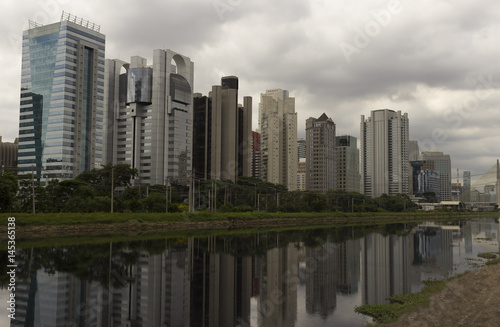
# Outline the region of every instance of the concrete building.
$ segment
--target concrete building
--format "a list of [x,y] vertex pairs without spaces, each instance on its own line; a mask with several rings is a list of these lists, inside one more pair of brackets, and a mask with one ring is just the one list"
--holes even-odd
[[417,197],[422,197],[424,193],[429,192],[433,192],[437,198],[437,202],[440,202],[440,191],[439,172],[433,169],[428,169],[430,163],[434,167],[433,162],[419,161],[410,161],[412,168],[412,184],[411,194]]
[[500,161],[498,158],[497,160],[496,169],[497,175],[496,173],[497,178],[496,183],[496,204],[500,206]]
[[440,201],[451,201],[451,163],[450,156],[441,152],[422,152],[419,156],[419,160],[434,161],[435,170],[439,172],[440,186]]
[[419,149],[418,141],[416,140],[409,140],[409,161],[418,161]]
[[296,190],[297,184],[297,166],[298,162],[297,135],[297,115],[295,111],[295,98],[289,97],[288,91],[280,89],[274,89],[272,90],[267,90],[265,94],[261,94],[261,101],[259,107],[259,120],[261,136],[261,177],[264,181],[284,185],[291,191]]
[[306,140],[304,139],[298,139],[297,141],[298,155],[298,159],[300,162],[300,159],[305,159],[306,157]]
[[2,142],[2,136],[0,136],[0,163],[1,173],[7,170],[11,170],[15,173],[17,169],[18,145],[18,141],[17,137],[13,143],[9,142]]
[[104,132],[106,136],[105,148],[107,155],[103,163],[121,164],[126,163],[139,170],[141,185],[165,184],[167,180],[186,186],[192,163],[192,138],[193,120],[192,97],[194,64],[189,58],[170,50],[155,49],[153,53],[153,64],[148,66],[147,59],[137,56],[132,57],[130,63],[119,60],[106,60],[105,76],[106,74],[105,116],[109,123]]
[[407,113],[403,114],[399,111],[396,112],[388,109],[372,110],[371,116],[366,119],[364,115],[361,116],[360,149],[361,157],[360,163],[361,183],[361,190],[366,196],[377,197],[383,194],[393,195],[402,193],[409,194],[409,177],[410,173],[408,156],[409,132],[409,122]]
[[228,180],[236,181],[239,176],[252,177],[252,98],[244,96],[243,105],[238,105],[238,78],[234,76],[222,77],[221,85],[213,86],[208,98],[196,93],[195,100],[195,129],[194,133],[196,142],[194,146],[195,151],[194,155],[195,169],[200,177],[205,179]]
[[337,136],[336,139],[335,160],[336,164],[335,174],[336,178],[336,189],[351,192],[360,192],[360,184],[359,163],[359,150],[357,146],[357,140],[354,136],[347,135]]
[[306,189],[326,193],[327,191],[336,189],[335,178],[335,125],[332,119],[328,117],[324,113],[318,118],[309,118],[306,122]]
[[260,171],[261,169],[261,164],[260,159],[261,161],[260,140],[260,133],[253,131],[252,132],[252,175],[250,176],[261,179]]
[[302,191],[306,190],[306,158],[301,158],[298,163],[297,178],[297,190]]
[[471,172],[469,171],[464,171],[463,174],[463,186],[462,191],[461,198],[460,198],[462,202],[466,202],[466,203],[470,202],[471,181]]
[[100,26],[63,12],[62,21],[44,26],[31,22],[28,30],[23,32],[23,43],[19,135],[18,167],[20,175],[33,171],[43,186],[49,180],[56,178],[60,180],[70,179],[85,171],[99,166],[103,159],[104,83],[105,37],[100,31]]

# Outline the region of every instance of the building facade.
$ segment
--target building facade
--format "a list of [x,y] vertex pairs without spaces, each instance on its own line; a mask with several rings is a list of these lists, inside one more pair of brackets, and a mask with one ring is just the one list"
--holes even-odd
[[451,161],[450,156],[441,152],[422,152],[419,156],[419,160],[423,160],[430,161],[434,162],[434,169],[439,173],[440,191],[440,195],[439,197],[441,201],[449,201],[452,199],[451,192]]
[[298,159],[300,162],[300,159],[305,159],[306,157],[306,140],[304,139],[298,139],[297,141],[298,155]]
[[3,173],[7,170],[12,170],[14,173],[17,169],[18,144],[18,138],[13,143],[9,142],[2,142],[2,136],[0,136],[0,163],[1,173]]
[[213,86],[208,97],[197,94],[194,99],[195,107],[195,128],[194,161],[197,176],[207,179],[236,181],[241,176],[248,177],[252,176],[252,97],[244,97],[242,106],[238,104],[238,78],[234,76],[222,77],[221,85]]
[[34,171],[36,177],[44,186],[48,180],[56,178],[60,180],[70,179],[85,171],[99,166],[103,158],[104,90],[105,36],[101,34],[99,26],[67,14],[63,14],[61,21],[53,24],[43,26],[31,22],[29,29],[23,32],[23,44],[19,136],[18,167],[20,175]]
[[425,193],[429,192],[433,192],[438,202],[440,201],[440,185],[439,172],[433,169],[434,165],[433,162],[419,161],[410,161],[412,169],[412,184],[411,194],[417,197],[422,197]]
[[187,57],[170,50],[155,49],[153,53],[153,64],[148,66],[147,59],[134,55],[129,63],[118,60],[106,60],[106,94],[105,99],[106,117],[109,122],[105,131],[106,137],[105,147],[107,155],[105,163],[121,164],[126,163],[139,170],[138,183],[147,185],[164,184],[168,181],[183,185],[187,185],[192,165],[193,111],[192,98],[194,63]]
[[261,179],[260,172],[261,166],[260,162],[261,158],[260,145],[260,133],[253,131],[252,132],[252,175],[250,176]]
[[386,194],[391,196],[399,193],[409,194],[409,153],[408,149],[409,139],[409,124],[408,115],[388,109],[372,110],[371,116],[366,119],[364,115],[361,116],[360,147],[361,158],[360,162],[361,182],[361,190],[366,196],[377,197]]
[[337,136],[336,141],[335,157],[336,167],[335,171],[336,175],[336,189],[351,192],[360,192],[360,184],[359,163],[359,150],[357,146],[357,140],[354,136],[347,135]]
[[326,114],[322,114],[319,118],[309,118],[306,122],[306,189],[325,193],[329,190],[333,190],[336,188],[335,179],[335,152],[336,148],[335,131],[335,125],[332,119],[326,116]]
[[264,181],[284,185],[291,191],[296,190],[297,184],[296,174],[297,174],[298,155],[297,144],[297,115],[295,111],[295,98],[289,97],[288,91],[280,89],[267,90],[265,94],[261,94],[261,101],[259,107],[259,120],[261,136],[261,177]]
[[297,178],[297,190],[302,191],[306,190],[306,158],[301,158],[298,163]]

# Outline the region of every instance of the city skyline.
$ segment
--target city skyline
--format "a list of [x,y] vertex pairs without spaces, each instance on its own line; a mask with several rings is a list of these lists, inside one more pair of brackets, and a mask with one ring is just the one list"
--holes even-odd
[[[22,32],[31,20],[45,25],[59,21],[63,10],[101,25],[101,33],[106,35],[106,59],[128,60],[132,55],[140,55],[152,62],[151,49],[172,49],[190,57],[196,65],[193,91],[206,94],[221,76],[234,75],[239,76],[242,87],[241,93],[257,99],[267,89],[283,87],[296,97],[296,111],[298,115],[298,137],[304,137],[306,119],[326,113],[336,124],[339,135],[348,134],[359,138],[359,117],[377,109],[388,109],[407,112],[410,118],[410,139],[419,141],[420,151],[441,151],[451,155],[452,171],[471,171],[472,178],[485,172],[495,163],[498,155],[494,147],[500,140],[497,134],[500,114],[494,112],[500,97],[498,90],[498,71],[491,64],[499,51],[492,46],[498,25],[494,18],[500,7],[491,0],[480,6],[465,2],[449,4],[443,1],[432,2],[432,15],[428,15],[430,2],[415,4],[407,1],[341,2],[330,4],[293,2],[279,3],[236,1],[185,1],[153,2],[146,6],[122,3],[119,16],[141,24],[124,24],[124,19],[115,19],[116,9],[93,1],[84,4],[78,1],[55,0],[45,2],[28,1],[22,8],[9,1],[4,3],[2,59],[13,64],[5,67],[2,92],[2,117],[0,132],[5,142],[13,142],[18,135],[19,117],[19,98],[22,50],[21,45]],[[253,129],[257,128],[258,104],[253,102]],[[174,24],[182,24],[183,29],[171,28]]]

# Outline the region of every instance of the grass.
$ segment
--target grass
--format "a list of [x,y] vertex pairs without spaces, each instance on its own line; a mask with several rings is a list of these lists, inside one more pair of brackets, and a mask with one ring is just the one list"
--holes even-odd
[[424,286],[420,292],[403,295],[397,295],[389,297],[391,304],[373,305],[364,305],[356,307],[355,311],[362,314],[367,315],[373,318],[375,322],[380,324],[394,322],[398,317],[407,312],[411,312],[415,311],[420,307],[427,307],[429,304],[429,300],[430,296],[441,291],[449,281],[462,275],[460,275],[443,280],[429,280],[423,282]]
[[363,217],[384,218],[399,218],[410,217],[426,219],[433,217],[458,217],[477,216],[477,213],[452,212],[434,212],[430,213],[422,212],[406,212],[396,213],[384,212],[380,213],[364,212],[355,213],[333,212],[274,213],[260,212],[236,213],[219,213],[198,212],[194,213],[116,213],[112,214],[108,213],[52,213],[32,214],[22,213],[0,214],[0,221],[6,221],[7,217],[16,217],[16,226],[45,226],[64,225],[87,224],[155,223],[198,222],[215,221],[238,220],[246,221],[249,220],[258,220],[278,218],[300,218],[304,219],[309,218]]
[[498,259],[493,259],[486,262],[486,266],[487,265],[499,264],[500,262],[500,258],[496,258]]
[[479,253],[477,256],[481,258],[487,259],[491,260],[489,259],[495,259],[499,256],[495,253],[491,252],[486,252],[488,253]]

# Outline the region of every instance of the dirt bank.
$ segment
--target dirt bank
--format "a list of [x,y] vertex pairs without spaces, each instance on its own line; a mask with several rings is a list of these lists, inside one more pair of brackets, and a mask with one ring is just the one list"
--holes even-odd
[[479,270],[471,272],[449,282],[441,292],[433,295],[430,299],[430,304],[428,308],[422,308],[416,312],[404,314],[394,323],[382,325],[391,327],[402,326],[429,327],[433,326],[440,327],[500,327],[500,264],[495,265],[487,266]]

